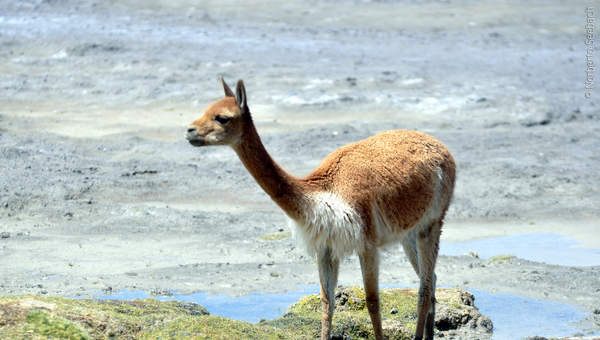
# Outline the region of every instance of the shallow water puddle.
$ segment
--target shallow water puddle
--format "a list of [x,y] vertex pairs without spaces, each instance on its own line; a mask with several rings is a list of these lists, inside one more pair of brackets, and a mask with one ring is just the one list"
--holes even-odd
[[318,287],[307,287],[302,290],[275,294],[251,294],[238,297],[232,297],[227,295],[215,294],[210,294],[202,292],[198,293],[181,295],[177,294],[170,296],[153,296],[144,291],[122,291],[108,295],[99,295],[97,299],[105,299],[128,300],[151,298],[163,301],[169,301],[173,300],[183,302],[191,302],[199,304],[205,307],[211,314],[254,323],[258,322],[262,319],[268,320],[280,317],[287,309],[291,304],[297,301],[303,296],[318,293]]
[[493,339],[498,340],[520,339],[529,336],[535,335],[549,337],[566,337],[582,331],[574,324],[586,317],[585,313],[572,306],[552,301],[541,301],[508,294],[492,294],[486,291],[470,290],[475,296],[475,305],[481,313],[491,318],[494,326]]
[[530,234],[513,235],[480,239],[462,242],[442,242],[440,245],[440,255],[456,256],[465,254],[471,251],[476,253],[482,258],[490,258],[497,255],[501,255],[510,254],[523,259],[550,264],[569,266],[591,266],[600,265],[600,249],[596,249],[579,247],[578,242],[562,235],[550,233],[534,233]]
[[[583,331],[574,324],[585,318],[586,314],[575,307],[551,301],[541,301],[508,294],[492,294],[485,291],[471,290],[475,297],[475,304],[483,314],[491,318],[494,325],[493,340],[518,339],[533,335],[550,336],[557,337],[568,336]],[[255,323],[263,319],[269,320],[280,317],[291,304],[297,301],[303,296],[320,292],[318,287],[304,287],[298,291],[274,294],[254,294],[238,297],[216,294],[199,293],[184,295],[175,294],[171,296],[153,296],[144,291],[123,291],[109,295],[99,295],[97,299],[109,299],[124,300],[143,299],[152,297],[162,301],[168,301],[172,300],[197,303],[205,307],[211,314]],[[400,287],[406,287],[397,285],[386,285],[381,288]]]

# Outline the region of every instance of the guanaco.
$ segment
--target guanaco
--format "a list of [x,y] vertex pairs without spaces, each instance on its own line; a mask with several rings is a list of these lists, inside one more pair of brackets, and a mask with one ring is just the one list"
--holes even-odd
[[433,339],[434,330],[436,277],[434,272],[443,220],[452,196],[455,180],[455,161],[445,145],[425,133],[406,130],[392,130],[379,133],[371,137],[339,148],[326,157],[314,171],[304,178],[299,178],[287,173],[273,160],[263,145],[252,120],[243,81],[239,80],[234,93],[221,77],[225,97],[211,104],[202,116],[188,126],[186,138],[194,146],[227,145],[233,148],[246,168],[262,188],[272,199],[294,222],[310,253],[317,258],[322,304],[321,339],[330,339],[335,303],[334,291],[337,283],[340,260],[356,252],[360,261],[367,307],[376,339],[383,339],[378,287],[378,248],[396,242],[400,242],[420,281],[418,293],[417,325],[414,339]]

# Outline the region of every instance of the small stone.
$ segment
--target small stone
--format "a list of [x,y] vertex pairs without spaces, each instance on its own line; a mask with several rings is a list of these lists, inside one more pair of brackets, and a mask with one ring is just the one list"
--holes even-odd
[[279,274],[275,272],[271,272],[270,275],[272,277],[276,277],[274,278],[279,277]]
[[390,310],[390,314],[397,314],[398,312],[398,311],[396,307],[394,307]]
[[10,238],[10,233],[8,232],[1,232],[0,234],[0,238],[5,239]]
[[523,118],[519,120],[520,125],[527,127],[542,126],[547,125],[551,123],[554,117],[553,112],[533,112],[525,114]]
[[600,308],[596,308],[595,310],[594,308],[593,314],[600,315]]

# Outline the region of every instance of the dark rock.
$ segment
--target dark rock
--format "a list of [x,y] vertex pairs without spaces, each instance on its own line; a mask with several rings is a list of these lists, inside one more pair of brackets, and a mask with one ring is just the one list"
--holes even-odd
[[[444,331],[458,329],[465,327],[488,333],[491,333],[493,329],[493,322],[486,316],[482,315],[474,305],[474,296],[467,292],[461,291],[459,297],[462,304],[458,307],[447,304],[438,303],[438,307],[436,312],[435,325],[440,331]],[[441,300],[439,296],[437,300]]]
[[552,122],[553,116],[552,112],[538,112],[536,113],[532,113],[527,115],[519,121],[520,125],[527,127],[541,126],[550,124]]
[[155,288],[150,290],[150,294],[156,296],[172,296],[173,294],[173,292],[169,290],[165,289],[157,288]]
[[152,174],[156,174],[159,172],[156,170],[145,170],[137,171],[136,169],[136,171],[124,173],[120,176],[125,177],[136,176],[143,175]]
[[209,315],[210,313],[204,307],[200,305],[195,303],[185,302],[179,302],[178,301],[177,306],[183,309],[189,313],[189,315],[195,316],[196,315]]

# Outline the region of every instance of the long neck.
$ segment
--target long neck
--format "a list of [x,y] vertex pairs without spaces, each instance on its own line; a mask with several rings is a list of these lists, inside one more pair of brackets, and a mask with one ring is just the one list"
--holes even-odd
[[278,165],[271,157],[266,150],[251,120],[246,125],[241,141],[234,149],[245,166],[258,183],[269,196],[285,211],[287,215],[293,219],[300,219],[306,189],[303,185],[300,180],[289,174]]

